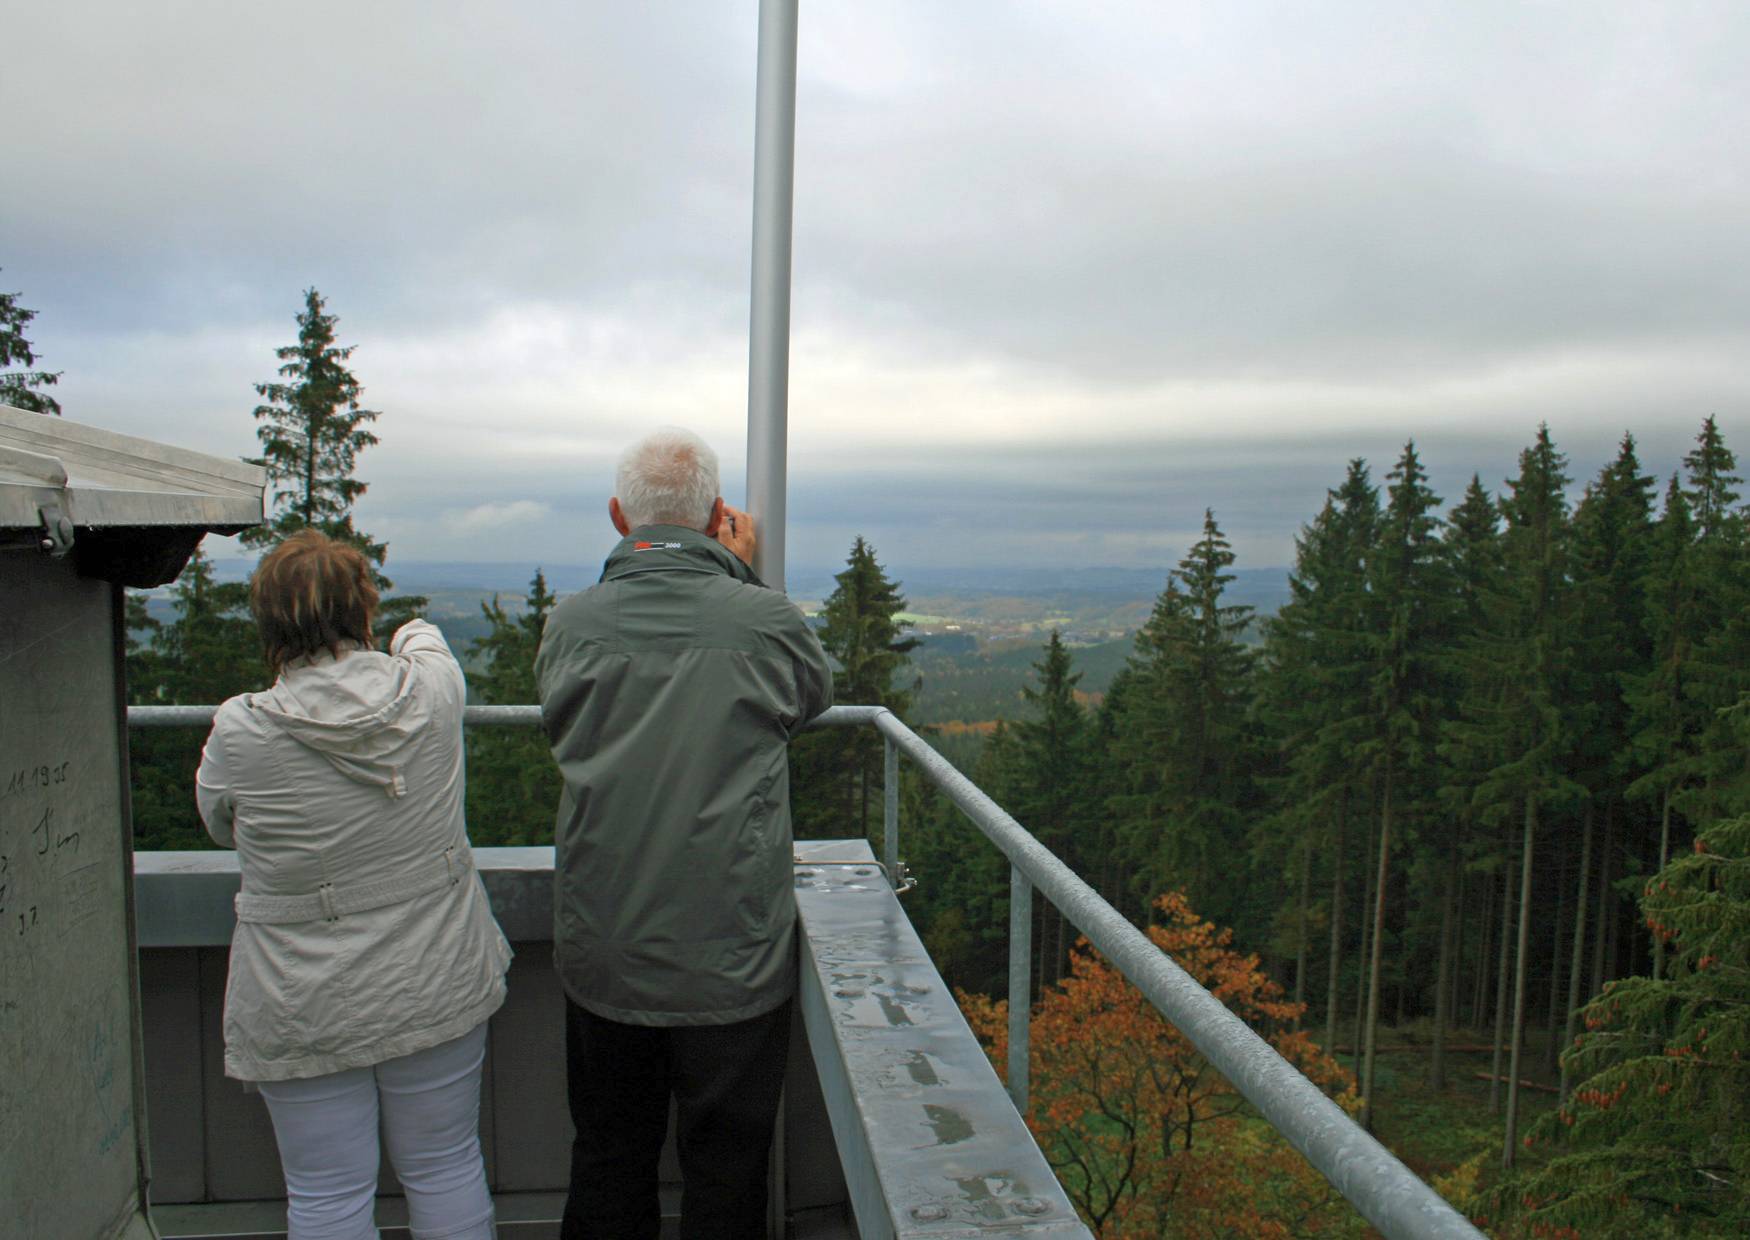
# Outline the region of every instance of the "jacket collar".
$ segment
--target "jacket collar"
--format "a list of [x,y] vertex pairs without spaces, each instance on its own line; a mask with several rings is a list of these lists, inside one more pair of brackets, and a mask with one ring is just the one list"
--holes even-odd
[[607,559],[600,580],[604,582],[653,571],[676,571],[726,575],[749,584],[764,586],[753,570],[716,540],[696,530],[671,525],[651,525],[635,529],[616,546]]

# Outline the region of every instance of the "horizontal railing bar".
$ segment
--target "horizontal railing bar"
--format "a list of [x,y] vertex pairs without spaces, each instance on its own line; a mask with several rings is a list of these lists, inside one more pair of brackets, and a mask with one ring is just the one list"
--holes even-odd
[[[187,727],[210,727],[217,708],[213,705],[176,705],[164,706],[130,705],[127,711],[127,726],[137,728]],[[538,726],[541,722],[540,706],[533,705],[469,705],[464,708],[464,723],[468,726]],[[856,726],[873,723],[877,715],[885,712],[885,707],[848,705],[832,707],[809,723],[809,727]]]
[[[128,727],[133,728],[211,728],[218,707],[128,707]],[[541,723],[541,707],[463,707],[462,722],[471,728],[533,728]],[[873,724],[876,715],[885,714],[887,707],[832,707],[809,721],[810,728],[855,728],[860,724]]]
[[[978,787],[883,706],[837,706],[812,721],[810,726],[854,726],[871,723],[906,754],[1115,967],[1301,1152],[1363,1216],[1391,1240],[1479,1240],[1482,1233],[1160,949]],[[130,706],[129,727],[209,726],[216,707],[210,706]],[[538,706],[469,706],[464,721],[474,726],[535,725],[541,720]]]

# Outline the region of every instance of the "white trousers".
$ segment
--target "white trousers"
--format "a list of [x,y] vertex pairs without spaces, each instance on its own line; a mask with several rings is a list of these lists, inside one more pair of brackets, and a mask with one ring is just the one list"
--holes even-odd
[[411,1233],[420,1240],[492,1240],[493,1209],[486,1182],[478,1135],[480,1093],[487,1027],[484,1023],[456,1040],[376,1065],[300,1080],[259,1083],[274,1125],[287,1187],[289,1240],[377,1240],[372,1207],[379,1174],[379,1113],[384,1144],[406,1197]]

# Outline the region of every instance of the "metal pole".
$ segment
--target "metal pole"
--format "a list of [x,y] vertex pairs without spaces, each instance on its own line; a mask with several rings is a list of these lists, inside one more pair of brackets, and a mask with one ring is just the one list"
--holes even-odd
[[1009,966],[1008,996],[1009,1000],[1008,1089],[1017,1110],[1024,1116],[1028,1108],[1030,1063],[1030,990],[1032,907],[1032,884],[1018,865],[1012,865],[1010,887]]
[[899,866],[899,759],[897,747],[891,739],[884,737],[884,858],[890,882],[897,890],[902,884]]
[[759,11],[749,375],[747,467],[748,507],[756,522],[757,539],[753,569],[767,585],[782,592],[785,583],[786,455],[798,0],[761,0]]

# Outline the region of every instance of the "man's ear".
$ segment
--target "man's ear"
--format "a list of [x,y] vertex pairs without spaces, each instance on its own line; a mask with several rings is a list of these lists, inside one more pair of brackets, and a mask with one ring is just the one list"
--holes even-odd
[[716,537],[724,518],[724,500],[718,496],[714,501],[708,521],[702,532],[708,537]]
[[623,536],[631,534],[631,529],[625,517],[623,510],[617,497],[612,497],[609,502],[609,512],[610,518],[616,530]]

